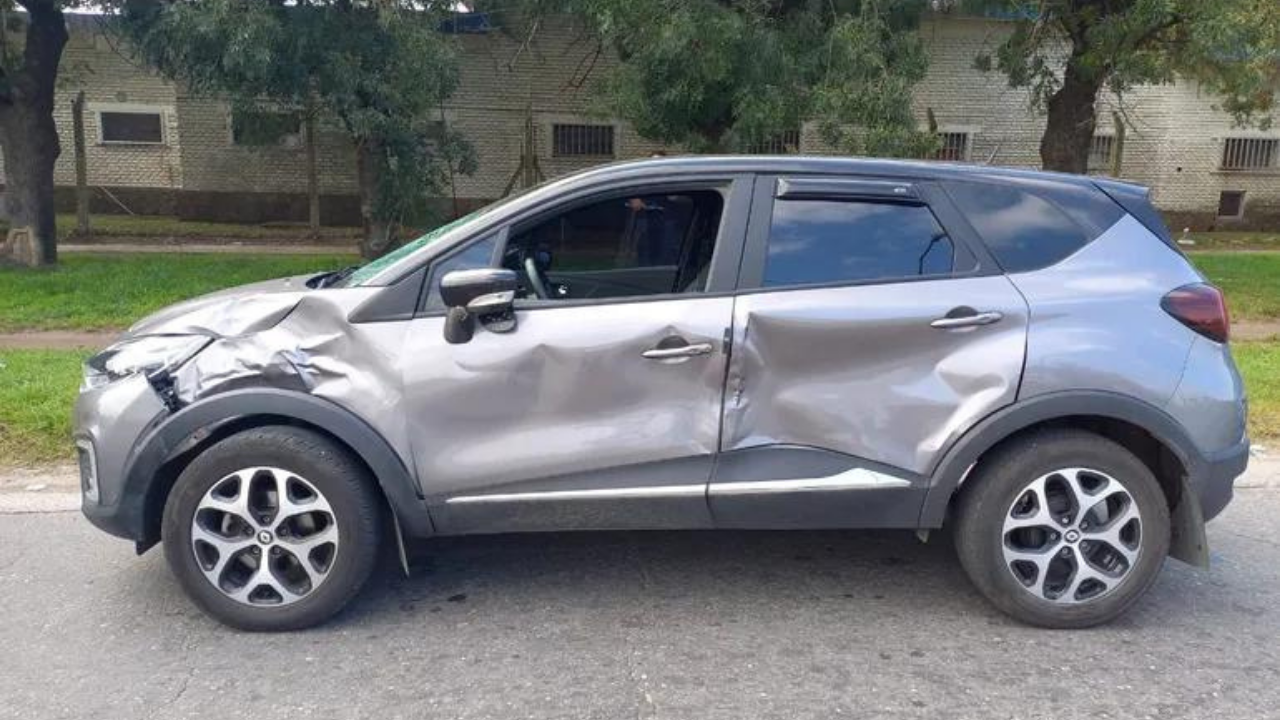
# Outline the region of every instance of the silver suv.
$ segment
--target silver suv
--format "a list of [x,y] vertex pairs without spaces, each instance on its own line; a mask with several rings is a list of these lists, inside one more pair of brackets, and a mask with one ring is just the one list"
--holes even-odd
[[1221,512],[1249,458],[1242,385],[1228,348],[1224,299],[1178,251],[1141,187],[1100,179],[974,167],[827,158],[706,158],[652,160],[606,166],[559,180],[480,210],[362,268],[252,285],[196,299],[149,316],[89,363],[75,415],[86,514],[96,525],[145,549],[159,542],[183,587],[206,612],[235,627],[258,630],[299,628],[323,621],[347,604],[367,580],[381,546],[434,535],[594,529],[727,528],[948,528],[973,583],[1001,610],[1037,626],[1082,627],[1110,620],[1134,604],[1155,579],[1167,554],[1200,566],[1208,561],[1204,522]]

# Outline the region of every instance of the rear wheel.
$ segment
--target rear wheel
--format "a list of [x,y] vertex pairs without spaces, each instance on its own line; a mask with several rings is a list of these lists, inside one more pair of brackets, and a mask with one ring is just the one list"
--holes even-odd
[[985,458],[962,490],[956,509],[956,546],[962,564],[978,589],[1001,610],[1026,623],[1055,628],[1087,627],[1109,621],[1127,610],[1153,583],[1168,552],[1170,533],[1169,511],[1163,492],[1149,469],[1136,456],[1107,438],[1078,430],[1048,430],[1021,437]]
[[167,560],[188,594],[209,614],[228,625],[247,630],[293,630],[321,623],[343,608],[360,591],[375,563],[380,537],[380,503],[366,471],[341,448],[319,433],[292,427],[264,427],[244,431],[219,442],[194,459],[179,478],[166,503],[162,532]]

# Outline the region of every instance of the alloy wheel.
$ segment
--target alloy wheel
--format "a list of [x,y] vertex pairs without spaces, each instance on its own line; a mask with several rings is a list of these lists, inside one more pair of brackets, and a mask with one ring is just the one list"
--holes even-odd
[[332,508],[321,492],[309,481],[289,471],[270,467],[255,467],[233,472],[213,484],[199,502],[191,524],[192,548],[200,570],[212,585],[234,601],[253,606],[281,606],[297,602],[312,593],[327,577],[339,550],[339,533]]
[[1024,487],[1006,512],[1002,530],[1002,547],[1005,566],[1025,589],[1039,599],[1062,604],[1075,604],[1093,601],[1113,591],[1129,576],[1140,556],[1142,517],[1133,496],[1120,481],[1100,471],[1083,468],[1065,468],[1040,476]]

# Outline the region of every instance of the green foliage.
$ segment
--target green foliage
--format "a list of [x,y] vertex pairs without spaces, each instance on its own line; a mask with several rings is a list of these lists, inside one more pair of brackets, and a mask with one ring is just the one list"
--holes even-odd
[[1269,124],[1280,76],[1280,3],[1271,0],[1017,0],[963,0],[960,8],[1016,18],[1013,33],[990,54],[979,55],[975,65],[982,70],[997,68],[1006,74],[1011,86],[1030,88],[1033,106],[1042,110],[1062,86],[1064,68],[1069,68],[1086,82],[1120,95],[1136,85],[1166,83],[1180,76],[1196,79],[1220,98],[1220,107],[1233,115],[1238,123]]
[[366,194],[370,222],[395,222],[423,196],[446,195],[450,171],[473,171],[476,160],[468,142],[439,123],[442,104],[457,86],[458,74],[454,40],[436,29],[451,5],[444,2],[313,0],[287,3],[255,0],[122,0],[117,27],[146,61],[198,92],[229,97],[240,112],[315,112],[338,119],[357,147],[368,172],[361,172],[362,191]]
[[82,376],[82,364],[89,354],[85,351],[0,350],[0,466],[23,466],[70,460],[73,452],[71,437],[72,408]]
[[594,87],[600,112],[627,119],[642,136],[699,151],[737,151],[799,128],[804,121],[815,121],[825,139],[845,152],[912,156],[930,148],[933,139],[918,131],[911,111],[910,90],[925,75],[927,60],[915,28],[929,0],[528,0],[524,2],[496,1],[506,24],[526,36],[544,16],[565,12],[584,19],[603,49],[615,53],[619,62],[601,71]]
[[83,330],[120,329],[167,305],[219,289],[264,280],[336,269],[354,264],[354,255],[263,255],[216,253],[127,254],[93,255],[76,253],[63,256],[57,268],[34,270],[0,266],[0,333],[28,330]]

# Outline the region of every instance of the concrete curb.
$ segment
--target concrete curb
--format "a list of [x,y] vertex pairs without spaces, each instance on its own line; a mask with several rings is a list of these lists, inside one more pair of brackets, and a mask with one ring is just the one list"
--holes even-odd
[[79,511],[81,504],[80,494],[75,492],[18,492],[16,493],[0,493],[0,515],[33,514],[61,513]]

